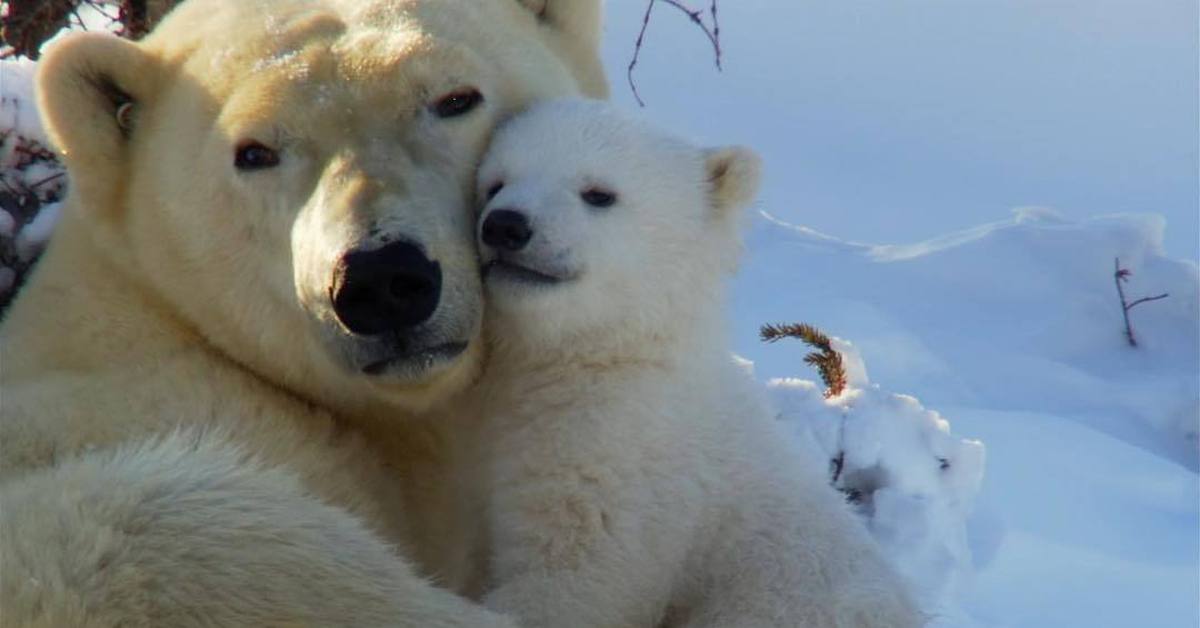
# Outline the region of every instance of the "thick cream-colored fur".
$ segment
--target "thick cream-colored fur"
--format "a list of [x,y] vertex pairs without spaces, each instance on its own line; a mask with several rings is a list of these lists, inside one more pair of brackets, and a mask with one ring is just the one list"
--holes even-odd
[[[736,221],[757,188],[758,159],[743,148],[702,151],[622,117],[603,104],[571,101],[539,105],[501,128],[480,170],[480,192],[493,194],[481,217],[505,208],[528,216],[534,236],[516,253],[485,249],[485,284],[492,313],[488,333],[496,348],[480,391],[490,483],[486,515],[492,559],[487,606],[515,615],[523,626],[617,627],[918,626],[922,621],[901,584],[820,470],[791,447],[747,374],[732,362],[726,340],[722,285],[739,251]],[[588,207],[580,193],[598,189],[616,195],[609,207]],[[511,272],[511,264],[565,279],[548,285]]]
[[[471,206],[476,163],[497,121],[537,99],[605,91],[596,48],[600,0],[548,0],[544,16],[512,0],[187,0],[141,43],[95,34],[73,35],[54,45],[41,64],[38,89],[46,124],[69,168],[73,190],[50,248],[0,327],[0,624],[7,626],[508,626],[509,620],[456,597],[477,587],[470,479],[457,453],[464,445],[455,400],[478,373],[482,303]],[[413,332],[412,343],[467,343],[457,358],[408,351],[389,372],[365,374],[362,356],[392,350],[340,328],[329,303],[332,269],[347,250],[377,246],[391,237],[413,240],[443,269],[442,301],[428,323]],[[249,139],[271,146],[280,154],[279,166],[249,173],[234,168],[235,148]],[[485,100],[466,115],[444,120],[430,113],[437,98],[469,87]]]

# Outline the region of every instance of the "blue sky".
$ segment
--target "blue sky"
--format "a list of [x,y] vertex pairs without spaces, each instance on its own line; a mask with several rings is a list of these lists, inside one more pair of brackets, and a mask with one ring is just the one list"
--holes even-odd
[[[706,39],[667,4],[657,5],[635,77],[651,117],[704,143],[744,143],[759,149],[768,165],[761,207],[777,216],[846,238],[875,242],[908,242],[1007,217],[1015,206],[1050,206],[1070,217],[1122,212],[1154,212],[1167,216],[1166,249],[1174,256],[1200,259],[1198,76],[1198,14],[1195,0],[937,0],[724,0],[720,5],[725,71],[716,73]],[[642,1],[610,1],[605,49],[615,100],[635,107],[624,75],[645,5]]]

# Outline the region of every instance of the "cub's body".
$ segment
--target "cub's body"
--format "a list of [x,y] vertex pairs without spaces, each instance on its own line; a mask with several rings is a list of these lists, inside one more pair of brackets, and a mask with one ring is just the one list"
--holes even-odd
[[741,149],[699,150],[623,117],[600,103],[569,101],[539,105],[501,129],[480,170],[480,193],[490,198],[480,220],[494,351],[481,393],[491,485],[487,506],[492,574],[486,605],[514,614],[524,626],[782,626],[916,626],[920,618],[868,536],[817,468],[807,464],[775,423],[755,384],[730,356],[725,336],[724,283],[738,256],[737,218],[757,188],[757,158]]

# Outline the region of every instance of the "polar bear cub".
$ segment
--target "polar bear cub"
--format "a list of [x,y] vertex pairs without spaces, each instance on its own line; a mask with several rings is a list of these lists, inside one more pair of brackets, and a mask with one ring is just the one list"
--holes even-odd
[[725,337],[724,284],[739,257],[738,217],[756,192],[760,160],[743,148],[699,149],[593,101],[561,101],[537,106],[501,127],[480,169],[479,194],[487,200],[478,224],[488,300],[493,358],[480,390],[490,487],[485,516],[491,551],[489,607],[513,614],[524,627],[711,626],[915,626],[921,622],[902,587],[835,492],[788,444],[745,372],[733,363]]

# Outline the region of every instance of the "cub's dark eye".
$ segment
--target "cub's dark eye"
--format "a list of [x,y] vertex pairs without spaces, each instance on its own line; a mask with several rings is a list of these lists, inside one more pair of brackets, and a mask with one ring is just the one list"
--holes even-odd
[[496,182],[489,187],[486,191],[486,199],[490,200],[496,196],[504,187],[504,182]]
[[589,188],[582,191],[580,194],[581,199],[590,206],[600,208],[604,208],[612,206],[616,201],[616,194],[597,188]]
[[235,153],[235,167],[240,170],[249,171],[271,168],[279,164],[280,158],[276,151],[256,141],[251,140],[239,144]]
[[432,108],[434,113],[441,118],[451,118],[463,115],[471,111],[484,101],[484,96],[475,88],[464,88],[444,95],[435,102]]

